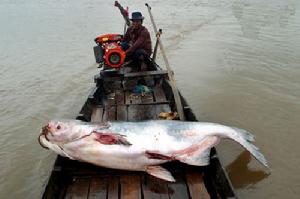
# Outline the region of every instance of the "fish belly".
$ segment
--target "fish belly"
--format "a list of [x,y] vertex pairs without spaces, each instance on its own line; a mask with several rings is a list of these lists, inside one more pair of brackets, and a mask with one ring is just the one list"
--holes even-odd
[[74,145],[65,147],[64,150],[68,155],[77,160],[91,163],[96,165],[110,168],[127,170],[144,171],[146,166],[152,165],[156,165],[161,164],[167,162],[167,160],[150,159],[146,156],[145,149],[135,148],[137,147],[131,146],[103,145],[96,143],[90,143],[83,146],[78,147],[78,145]]

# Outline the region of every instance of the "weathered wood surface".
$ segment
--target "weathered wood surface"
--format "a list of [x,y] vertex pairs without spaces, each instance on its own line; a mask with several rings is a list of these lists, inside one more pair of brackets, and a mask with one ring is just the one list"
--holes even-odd
[[118,90],[115,92],[116,104],[118,105],[122,105],[126,102],[124,101],[125,99],[123,90]]
[[88,199],[93,199],[106,198],[107,194],[107,190],[108,186],[107,178],[92,178],[90,182],[89,192],[88,197]]
[[175,173],[174,176],[177,182],[173,183],[167,182],[144,173],[138,172],[126,172],[119,171],[110,175],[103,174],[88,176],[82,176],[74,177],[67,189],[65,196],[65,198],[72,199],[102,199],[100,198],[109,199],[189,199],[211,199],[205,187],[203,180],[201,171],[189,171],[185,170],[180,173]]
[[167,77],[168,73],[167,71],[163,70],[158,70],[156,71],[147,71],[135,72],[124,74],[124,78],[130,78],[143,77],[156,76],[160,76]]
[[189,198],[188,191],[186,184],[184,183],[185,181],[183,174],[184,173],[181,173],[175,177],[177,181],[173,183],[169,183],[168,186],[172,191],[172,192],[170,195],[169,193],[170,199],[178,199]]
[[204,181],[203,183],[203,178],[201,174],[201,173],[193,171],[189,171],[191,172],[186,173],[186,179],[187,183],[191,198],[196,199],[210,199],[210,197],[205,186]]
[[144,104],[150,103],[154,102],[154,99],[152,91],[151,93],[146,93],[142,96],[141,97],[141,102]]
[[122,175],[120,178],[120,182],[121,190],[120,199],[140,199],[142,198],[141,193],[141,178],[140,176],[128,175]]
[[89,189],[90,181],[90,179],[88,178],[74,178],[70,186],[68,187],[67,192],[65,198],[68,199],[80,199],[87,198]]
[[163,102],[167,101],[165,94],[161,86],[159,85],[158,85],[153,88],[154,96],[156,102]]
[[106,198],[111,199],[118,199],[119,197],[119,177],[114,176],[110,176],[108,182],[108,189],[107,191],[108,197]]
[[[65,193],[65,198],[77,198],[92,199],[96,198],[115,199],[192,199],[200,198],[203,199],[209,199],[210,197],[205,187],[202,177],[202,171],[177,170],[174,174],[176,181],[175,183],[166,182],[143,172],[137,172],[108,169],[94,166],[86,166],[80,167],[81,163],[77,162],[78,166],[68,170],[67,172],[72,175],[74,180],[67,186]],[[143,120],[158,119],[160,112],[170,112],[171,110],[169,102],[163,89],[160,83],[151,88],[151,93],[135,94],[130,90],[138,83],[132,77],[145,75],[150,73],[138,73],[127,76],[127,87],[119,83],[111,85],[106,96],[101,96],[102,105],[92,107],[91,122],[122,121],[139,121]],[[165,72],[151,72],[153,76],[158,75],[165,75]]]
[[118,105],[117,108],[117,121],[127,121],[127,106],[123,105]]
[[149,175],[146,175],[144,178],[144,184],[143,182],[142,187],[144,198],[145,199],[169,199],[169,191],[171,194],[171,190],[169,190],[167,182],[154,177]]
[[94,107],[92,111],[91,120],[91,122],[93,122],[97,123],[102,122],[103,114],[103,108],[101,107]]

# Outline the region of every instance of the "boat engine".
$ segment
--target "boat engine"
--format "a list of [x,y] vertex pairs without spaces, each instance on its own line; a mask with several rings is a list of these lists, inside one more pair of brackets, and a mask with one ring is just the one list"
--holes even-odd
[[124,62],[126,55],[125,53],[120,46],[122,38],[122,35],[118,34],[104,34],[106,35],[101,35],[94,39],[95,43],[96,42],[97,46],[94,47],[94,53],[96,61],[96,62],[100,64],[99,67],[104,67],[104,69],[109,68],[120,68]]

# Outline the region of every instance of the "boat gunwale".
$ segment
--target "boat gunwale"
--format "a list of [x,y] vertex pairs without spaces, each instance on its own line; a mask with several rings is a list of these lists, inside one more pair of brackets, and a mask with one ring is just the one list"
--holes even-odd
[[[234,189],[226,171],[222,165],[215,148],[211,149],[211,164],[207,166],[203,167],[198,167],[198,169],[202,169],[206,174],[203,178],[208,191],[212,198],[237,198]],[[54,164],[54,167],[52,171],[46,186],[45,187],[42,198],[52,198],[53,195],[57,197],[54,198],[64,198],[63,192],[65,192],[67,188],[64,184],[68,184],[72,180],[71,176],[67,177],[67,171],[65,163],[67,162],[71,162],[71,166],[78,164],[84,164],[87,168],[88,163],[76,163],[72,160],[67,159],[58,155],[58,156]],[[82,107],[80,112],[75,119],[86,121],[91,121],[92,109],[95,105],[101,105],[101,101],[98,100],[95,96],[99,95],[103,95],[103,79],[95,77],[95,81],[96,85],[91,91],[87,99]],[[169,102],[171,102],[171,109],[175,110],[174,100],[174,96],[172,91],[171,86],[166,76],[162,76],[162,86],[165,93]],[[179,93],[186,118],[186,121],[198,121],[192,110],[188,105],[185,98]],[[128,172],[134,175],[136,172]],[[54,185],[58,182],[61,182],[56,185]],[[93,175],[92,173],[87,175]],[[95,167],[94,165],[91,167]]]

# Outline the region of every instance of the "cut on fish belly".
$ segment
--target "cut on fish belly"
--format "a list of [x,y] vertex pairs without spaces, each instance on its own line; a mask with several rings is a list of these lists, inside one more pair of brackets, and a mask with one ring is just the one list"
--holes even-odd
[[43,127],[39,138],[39,142],[44,148],[48,148],[62,156],[77,160],[88,162],[100,166],[117,169],[140,171],[144,171],[156,177],[169,181],[175,181],[171,174],[165,169],[158,165],[175,160],[191,165],[200,166],[208,165],[210,160],[210,149],[215,146],[224,138],[228,138],[237,142],[246,149],[261,163],[267,167],[267,161],[257,147],[252,144],[254,137],[251,133],[239,128],[226,126],[214,123],[190,122],[163,120],[155,120],[136,122],[111,122],[104,124],[96,124],[83,122],[76,120],[53,120]]

